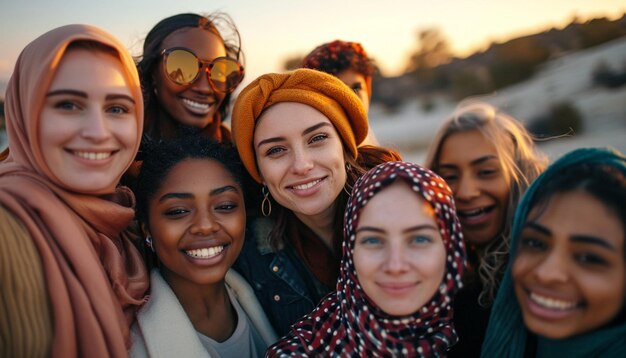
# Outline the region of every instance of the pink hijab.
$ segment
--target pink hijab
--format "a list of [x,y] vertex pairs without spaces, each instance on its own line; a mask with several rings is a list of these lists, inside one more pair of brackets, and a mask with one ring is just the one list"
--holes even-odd
[[136,103],[137,136],[135,151],[139,146],[142,129],[143,107],[139,80],[133,60],[121,43],[103,30],[89,25],[68,25],[49,31],[32,42],[21,52],[8,86],[5,107],[9,145],[9,155],[0,165],[0,203],[22,222],[28,231],[40,255],[45,275],[53,318],[54,336],[51,353],[53,357],[98,356],[126,356],[130,324],[134,318],[135,309],[141,304],[148,286],[148,275],[139,253],[130,241],[129,235],[123,232],[133,220],[134,197],[128,188],[122,187],[103,197],[73,192],[62,184],[52,173],[43,158],[38,138],[39,118],[47,92],[66,49],[71,43],[84,40],[101,44],[114,49],[125,71],[128,83]]

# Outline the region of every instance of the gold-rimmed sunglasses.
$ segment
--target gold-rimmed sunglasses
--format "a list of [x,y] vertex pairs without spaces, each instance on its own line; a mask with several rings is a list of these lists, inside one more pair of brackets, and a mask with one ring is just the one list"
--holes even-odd
[[219,57],[209,61],[202,60],[193,52],[189,49],[181,47],[176,47],[163,50],[161,54],[163,57],[163,67],[167,78],[178,85],[185,86],[190,85],[198,79],[204,67],[207,74],[210,85],[216,91],[227,93],[233,91],[242,80],[244,76],[244,68],[238,61],[229,57]]

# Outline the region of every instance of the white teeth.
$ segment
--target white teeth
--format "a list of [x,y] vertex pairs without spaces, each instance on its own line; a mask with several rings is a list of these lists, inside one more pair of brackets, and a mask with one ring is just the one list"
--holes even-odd
[[576,302],[570,301],[564,301],[539,295],[531,291],[530,296],[531,300],[540,305],[551,309],[566,310],[574,308],[576,306]]
[[459,215],[460,214],[463,216],[476,216],[484,213],[484,209],[482,208],[478,208],[480,209],[469,210],[463,211],[459,211]]
[[182,101],[187,105],[190,107],[195,108],[201,110],[208,110],[210,107],[210,105],[206,103],[202,103],[183,98]]
[[305,184],[300,185],[296,185],[292,187],[293,189],[300,190],[308,189],[312,187],[321,181],[323,179],[319,179]]
[[210,258],[216,256],[222,252],[224,247],[222,246],[215,246],[213,247],[190,250],[186,251],[186,254],[192,257],[197,258],[204,258],[202,259]]
[[101,160],[109,158],[112,154],[111,152],[91,152],[79,151],[75,151],[74,154],[79,157],[90,160]]

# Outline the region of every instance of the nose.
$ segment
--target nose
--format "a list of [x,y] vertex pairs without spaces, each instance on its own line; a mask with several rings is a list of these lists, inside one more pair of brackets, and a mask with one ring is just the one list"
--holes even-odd
[[534,268],[534,274],[538,281],[544,283],[565,283],[568,279],[567,259],[563,253],[552,251]]
[[87,112],[87,117],[83,124],[84,124],[81,133],[82,137],[90,140],[96,142],[101,142],[107,140],[111,135],[106,116],[100,109],[94,109]]
[[464,201],[469,201],[479,196],[480,194],[480,190],[477,184],[475,179],[467,175],[465,175],[460,177],[455,189],[453,189],[454,195],[457,200]]
[[293,157],[292,170],[294,174],[300,175],[304,175],[308,173],[314,166],[312,155],[304,148],[295,148],[293,152]]
[[408,271],[410,264],[406,256],[406,249],[402,245],[390,244],[387,250],[387,255],[385,263],[383,265],[383,271],[389,274],[396,275],[404,273]]
[[194,235],[205,236],[211,235],[219,230],[220,226],[219,224],[210,213],[204,211],[200,211],[196,216],[189,230],[190,233]]
[[209,79],[210,75],[210,71],[207,64],[203,64],[203,66],[200,71],[198,78],[194,81],[192,85],[192,89],[197,92],[204,94],[212,94],[214,91]]

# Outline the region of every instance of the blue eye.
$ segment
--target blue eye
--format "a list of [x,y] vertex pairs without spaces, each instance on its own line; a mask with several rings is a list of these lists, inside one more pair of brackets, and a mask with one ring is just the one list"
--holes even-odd
[[412,238],[411,242],[415,244],[424,244],[432,242],[432,240],[430,237],[422,235],[419,235]]
[[313,143],[322,141],[328,138],[328,135],[324,134],[319,134],[314,136],[310,139],[310,143]]
[[380,244],[381,242],[381,240],[375,237],[369,236],[365,237],[363,237],[359,242],[361,243],[359,244],[371,246]]
[[124,106],[118,105],[112,105],[114,106],[110,106],[107,110],[108,113],[117,114],[124,114],[129,113],[129,109]]
[[286,149],[279,147],[271,147],[266,151],[266,155],[269,156],[271,156],[282,152]]
[[63,110],[70,111],[79,109],[79,106],[75,103],[71,101],[63,100],[65,101],[61,101],[55,104],[54,107],[55,108]]

